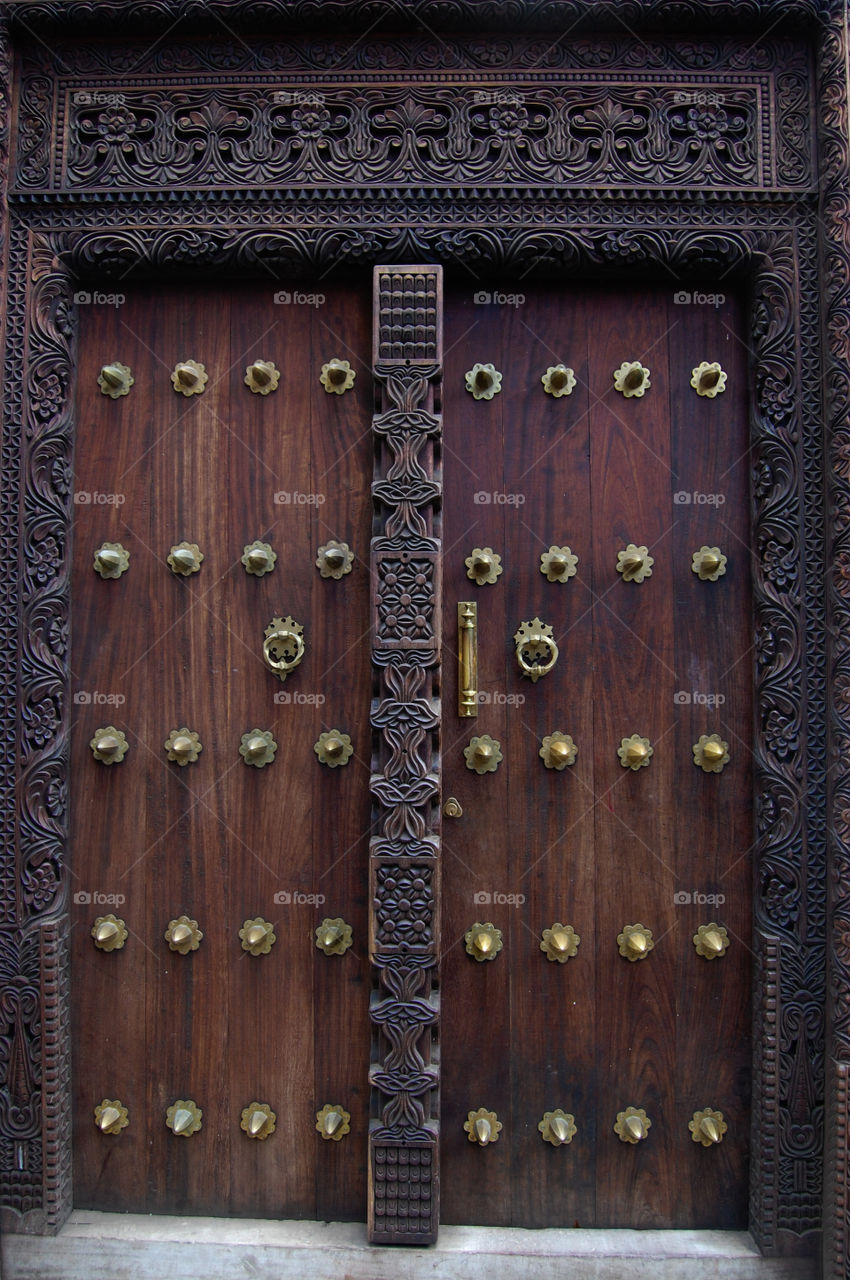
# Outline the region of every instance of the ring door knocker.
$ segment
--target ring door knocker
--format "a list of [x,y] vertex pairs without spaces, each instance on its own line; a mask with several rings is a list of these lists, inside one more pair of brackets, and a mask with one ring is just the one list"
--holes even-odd
[[305,652],[305,643],[303,637],[303,627],[289,616],[284,619],[275,616],[265,629],[265,637],[263,645],[263,657],[268,669],[282,681],[301,663]]
[[553,636],[553,627],[536,617],[532,620],[522,622],[514,636],[517,660],[522,675],[527,676],[534,682],[552,670],[558,658],[558,648]]

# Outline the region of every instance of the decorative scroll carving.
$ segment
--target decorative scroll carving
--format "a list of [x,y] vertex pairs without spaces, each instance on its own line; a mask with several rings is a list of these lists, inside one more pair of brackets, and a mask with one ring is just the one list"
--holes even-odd
[[442,351],[442,268],[393,266],[375,268],[374,372],[383,402],[372,423],[377,446],[374,491],[378,532],[371,545],[374,600],[373,660],[380,671],[379,697],[373,708],[373,795],[377,805],[378,832],[370,842],[371,928],[372,958],[377,974],[377,989],[370,1012],[379,1034],[370,1079],[379,1096],[378,1112],[370,1124],[369,1233],[374,1243],[426,1243],[436,1238],[439,1217],[437,1127],[438,1074],[430,1055],[439,1012],[431,981],[439,960],[439,806],[440,516],[440,417],[432,411],[439,397]]
[[847,334],[850,315],[850,227],[848,223],[848,173],[850,169],[850,102],[846,83],[850,41],[844,10],[835,5],[835,14],[821,42],[819,67],[821,188],[820,218],[824,231],[821,266],[826,301],[825,332],[829,347],[824,351],[828,448],[827,471],[828,507],[834,514],[828,558],[827,597],[831,698],[829,735],[828,809],[829,825],[829,900],[825,930],[828,941],[830,1006],[827,1011],[824,1233],[824,1277],[844,1277],[850,1255],[850,1048],[850,523],[850,341]]

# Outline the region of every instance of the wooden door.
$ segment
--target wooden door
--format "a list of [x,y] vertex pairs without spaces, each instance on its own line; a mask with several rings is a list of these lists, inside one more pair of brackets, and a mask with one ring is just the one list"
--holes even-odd
[[[80,305],[73,597],[73,987],[76,1204],[87,1208],[332,1219],[364,1217],[369,1053],[366,852],[369,824],[369,664],[368,558],[370,465],[369,291],[324,287],[323,301],[222,283],[214,292],[161,287],[126,290],[123,305]],[[265,628],[276,615],[303,624],[307,655],[284,684],[267,669],[262,654]],[[355,749],[345,767],[324,767],[313,748],[322,730],[349,732]],[[316,551],[330,540],[346,541],[354,553],[352,572],[337,578],[320,576]],[[351,925],[353,945],[341,955],[327,955],[316,946],[316,930],[326,916]],[[244,734],[269,730],[278,745],[272,764],[248,766],[239,751]],[[350,361],[357,381],[345,394],[328,393],[318,381],[322,365],[335,356]],[[202,393],[185,397],[172,387],[171,371],[188,358],[203,363],[208,380]],[[89,743],[107,728],[120,730],[130,746],[123,761],[106,765],[95,760]],[[93,571],[94,553],[106,541],[129,551],[129,569],[113,581]],[[202,1127],[186,1139],[166,1127],[167,1108],[188,1099],[202,1110]],[[134,381],[128,395],[112,399],[98,389],[99,370],[113,360],[130,367]],[[170,922],[186,914],[204,937],[188,955],[172,951],[163,936]],[[277,1114],[274,1134],[253,1140],[241,1127],[243,1108],[265,1102]],[[257,916],[272,924],[276,940],[266,955],[245,952],[239,930]],[[164,746],[172,729],[196,732],[203,749],[192,764],[169,760]],[[316,1112],[338,1103],[350,1114],[350,1134],[325,1141],[316,1130]],[[91,928],[109,913],[125,922],[127,941],[111,952],[96,948]],[[257,358],[275,362],[280,386],[265,396],[244,384],[247,366]],[[106,1099],[126,1106],[129,1124],[118,1136],[98,1131],[94,1109]],[[271,545],[277,562],[263,577],[247,573],[242,552],[256,540]],[[198,572],[181,577],[168,566],[172,546],[197,543],[203,558]]]
[[[444,411],[444,798],[455,796],[463,814],[443,823],[442,1220],[527,1226],[738,1227],[746,1226],[750,1046],[751,652],[746,365],[740,310],[729,300],[719,307],[661,292],[519,289],[526,297],[479,302],[469,289],[447,300]],[[477,602],[480,704],[475,719],[458,718],[455,616],[464,599]],[[551,625],[560,654],[553,669],[535,682],[520,674],[513,637],[521,623],[537,618]],[[544,928],[570,924],[581,939],[575,955],[562,964],[540,949]],[[499,742],[502,759],[494,772],[470,772],[463,752],[474,735]],[[728,1128],[717,1146],[694,1142],[688,1122],[707,1106],[720,1111]],[[716,774],[694,765],[693,744],[714,732],[728,745],[729,762]],[[468,955],[464,938],[476,922],[500,929],[503,948],[488,961]],[[486,1150],[469,1140],[463,1122],[480,1107],[496,1113],[503,1130]],[[568,733],[579,748],[574,765],[548,769],[539,753],[545,736]],[[719,361],[729,380],[716,398],[698,396],[689,381],[700,361]],[[631,543],[649,548],[652,574],[639,583],[617,573],[618,553]],[[544,1142],[537,1124],[556,1107],[575,1117],[576,1133],[565,1146]],[[476,401],[464,385],[475,363],[492,363],[503,376],[498,394]],[[567,545],[578,558],[575,576],[551,582],[541,571],[541,554]],[[650,369],[650,386],[642,396],[620,394],[612,376],[626,360]],[[466,562],[476,548],[501,556],[501,573],[493,584],[470,582]],[[707,924],[721,925],[730,940],[724,955],[708,960],[698,955],[692,938]],[[617,937],[637,923],[651,931],[653,947],[640,961],[621,956]],[[629,1106],[644,1110],[652,1126],[634,1143],[620,1141],[614,1122]],[[692,572],[693,552],[718,546],[729,562],[715,582]],[[646,767],[623,767],[617,750],[633,733],[648,739],[653,751]],[[561,362],[576,372],[571,395],[546,394],[540,376]]]

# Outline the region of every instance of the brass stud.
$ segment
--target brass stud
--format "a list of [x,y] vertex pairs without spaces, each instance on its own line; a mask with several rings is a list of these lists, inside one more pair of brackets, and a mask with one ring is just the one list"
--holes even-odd
[[356,374],[347,360],[333,358],[321,367],[320,381],[326,392],[340,395],[352,388],[355,380]]
[[726,928],[714,922],[699,926],[697,931],[692,940],[698,955],[707,960],[723,957],[730,944],[730,940]]
[[621,574],[624,581],[640,583],[652,575],[652,567],[654,563],[654,558],[648,554],[648,548],[644,545],[639,546],[630,542],[625,549],[618,550],[617,572]]
[[619,954],[631,962],[644,960],[655,945],[652,940],[652,931],[638,923],[633,925],[626,925],[617,938]]
[[577,1131],[575,1118],[572,1114],[564,1112],[560,1107],[552,1111],[545,1112],[537,1127],[544,1141],[556,1147],[569,1144]]
[[102,579],[117,579],[128,569],[130,554],[120,543],[103,542],[94,554],[93,567]]
[[463,1127],[468,1136],[469,1141],[480,1146],[487,1146],[496,1142],[503,1127],[496,1114],[482,1107],[469,1112]]
[[705,772],[712,773],[720,773],[730,759],[728,743],[722,740],[717,733],[707,735],[701,735],[697,743],[692,746],[694,763]]
[[352,927],[341,918],[325,918],[315,931],[317,948],[322,950],[327,955],[340,956],[353,945]]
[[258,540],[244,546],[241,562],[249,575],[261,577],[273,570],[276,563],[277,555],[269,544]]
[[543,930],[540,948],[546,955],[549,961],[563,964],[570,958],[575,956],[581,940],[572,926],[556,922],[551,927]]
[[565,582],[577,574],[578,556],[572,553],[569,546],[551,545],[546,553],[541,554],[541,561],[540,570],[546,577],[549,582]]
[[202,1117],[203,1113],[191,1099],[184,1100],[180,1099],[168,1107],[166,1114],[166,1124],[176,1136],[190,1137],[202,1127]]
[[466,952],[478,962],[494,960],[503,947],[502,932],[494,926],[491,922],[483,923],[476,922],[464,936]]
[[702,361],[698,366],[693,369],[690,384],[700,397],[714,398],[725,390],[727,378],[727,374],[723,371],[719,363]]
[[278,745],[271,731],[266,731],[256,728],[242,735],[239,750],[245,764],[258,768],[262,768],[274,761]]
[[495,771],[503,758],[500,743],[485,733],[484,735],[474,736],[463,752],[467,768],[479,775]]
[[239,931],[242,949],[252,955],[256,956],[268,954],[276,939],[272,924],[261,917],[245,919]]
[[96,947],[102,951],[109,952],[123,948],[129,933],[123,920],[110,913],[106,915],[97,917],[90,931]]
[[623,767],[634,771],[648,766],[654,753],[650,740],[637,734],[633,734],[629,737],[621,739],[621,744],[616,751]]
[[500,555],[494,552],[490,547],[481,548],[475,547],[464,562],[467,568],[467,577],[478,585],[495,584],[498,578],[503,572]]
[[542,759],[546,768],[561,771],[576,761],[578,749],[571,736],[556,729],[551,735],[544,736],[538,754]]
[[276,1130],[276,1114],[267,1103],[253,1102],[241,1111],[240,1127],[250,1139],[265,1140]]
[[701,581],[715,581],[726,572],[727,557],[723,555],[719,547],[710,547],[704,544],[692,556],[691,568]]
[[181,916],[170,921],[164,935],[171,951],[185,955],[192,951],[197,950],[204,935],[198,926],[198,922],[185,915]]
[[181,767],[197,761],[199,753],[203,750],[198,734],[185,726],[179,729],[172,730],[163,745],[169,760],[176,763]]
[[135,380],[129,367],[118,361],[114,361],[103,366],[98,377],[98,386],[103,394],[113,399],[119,398],[127,395]]
[[174,573],[184,577],[199,571],[201,563],[204,557],[200,550],[198,545],[184,541],[172,547],[166,561]]
[[458,818],[463,816],[463,809],[459,801],[453,796],[449,796],[443,807],[443,815],[450,818]]
[[491,400],[493,396],[501,391],[502,373],[496,370],[492,363],[476,363],[465,375],[466,388],[476,400]]
[[355,555],[346,542],[330,541],[318,548],[316,564],[323,578],[331,578],[337,580],[351,572]]
[[316,1114],[316,1129],[324,1140],[340,1141],[344,1136],[350,1132],[350,1114],[339,1104],[325,1104]]
[[105,1098],[94,1108],[94,1123],[101,1133],[117,1137],[129,1124],[128,1110],[119,1099],[112,1100]]
[[89,744],[95,759],[106,766],[122,762],[130,746],[123,732],[113,726],[109,725],[97,730]]
[[688,1125],[693,1141],[707,1148],[720,1143],[728,1128],[721,1111],[707,1107],[702,1110],[695,1111],[691,1120]]
[[545,392],[556,398],[570,395],[576,384],[575,372],[569,367],[559,363],[548,367],[541,380]]
[[253,393],[265,396],[277,389],[279,382],[280,374],[272,361],[256,360],[246,368],[244,382]]
[[613,376],[615,388],[627,398],[641,398],[651,386],[650,375],[650,370],[642,365],[639,361],[624,361],[618,369],[614,371]]
[[634,1145],[646,1138],[652,1122],[648,1117],[644,1109],[630,1106],[618,1113],[614,1126],[614,1130],[622,1142]]
[[320,763],[326,765],[330,768],[346,766],[354,751],[350,736],[337,729],[332,729],[321,733],[313,748]]
[[208,378],[204,365],[193,360],[188,360],[177,364],[171,375],[171,380],[175,391],[187,397],[192,395],[201,394],[206,386]]

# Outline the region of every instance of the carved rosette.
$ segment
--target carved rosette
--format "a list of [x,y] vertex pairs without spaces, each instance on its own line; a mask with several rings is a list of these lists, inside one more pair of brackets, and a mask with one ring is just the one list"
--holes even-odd
[[370,1124],[369,1234],[374,1243],[428,1243],[436,1238],[439,1208],[437,1194],[438,1074],[430,1053],[439,1013],[432,982],[438,959],[439,855],[439,761],[440,443],[441,419],[432,411],[441,373],[441,268],[423,266],[375,268],[375,374],[382,402],[372,424],[376,442],[376,470],[372,490],[379,515],[379,533],[372,541],[373,658],[379,673],[380,693],[373,707],[373,770],[371,787],[378,814],[378,833],[370,840],[371,952],[378,986],[370,1014],[378,1032],[370,1079],[380,1102]]

